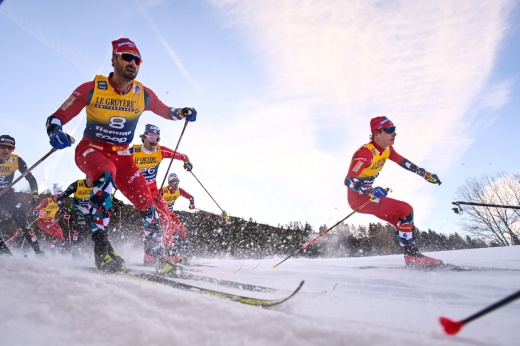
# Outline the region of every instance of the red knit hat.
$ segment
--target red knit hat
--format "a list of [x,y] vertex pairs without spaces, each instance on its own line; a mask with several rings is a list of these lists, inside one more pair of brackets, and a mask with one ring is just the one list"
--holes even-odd
[[371,132],[373,133],[375,132],[386,128],[395,126],[392,122],[391,120],[384,116],[380,116],[378,117],[372,118],[370,122]]
[[127,38],[121,38],[114,41],[112,41],[113,53],[113,54],[120,53],[131,53],[141,57],[141,55],[137,47],[134,42]]

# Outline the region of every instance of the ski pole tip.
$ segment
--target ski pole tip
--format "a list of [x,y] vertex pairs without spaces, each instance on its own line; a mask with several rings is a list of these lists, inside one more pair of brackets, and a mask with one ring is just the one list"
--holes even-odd
[[272,265],[271,269],[272,267],[273,271],[276,267],[276,265]]
[[458,333],[463,326],[465,324],[461,321],[454,321],[449,319],[445,317],[440,317],[439,320],[440,323],[443,327],[445,332],[449,335],[454,335]]

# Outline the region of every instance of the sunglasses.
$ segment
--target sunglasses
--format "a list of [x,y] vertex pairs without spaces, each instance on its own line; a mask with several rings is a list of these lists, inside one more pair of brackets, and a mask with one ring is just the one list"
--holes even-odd
[[395,132],[396,128],[395,126],[391,126],[393,127],[389,127],[382,130],[383,131],[388,134],[391,134]]
[[181,182],[179,181],[170,181],[169,184],[172,184],[177,185]]
[[120,56],[121,59],[127,62],[131,62],[133,60],[137,66],[141,64],[143,60],[139,57],[135,55],[128,53],[116,53],[116,55]]
[[160,141],[160,137],[151,135],[145,135],[148,140],[152,142],[158,142]]
[[11,150],[11,151],[15,149],[15,147],[7,145],[1,144],[0,143],[0,148],[3,149],[7,149]]

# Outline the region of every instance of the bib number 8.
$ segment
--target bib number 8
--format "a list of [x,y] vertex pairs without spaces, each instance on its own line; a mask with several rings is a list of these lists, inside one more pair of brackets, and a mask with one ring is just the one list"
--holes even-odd
[[126,119],[123,117],[111,117],[110,120],[109,126],[113,128],[119,129],[123,129],[126,122]]

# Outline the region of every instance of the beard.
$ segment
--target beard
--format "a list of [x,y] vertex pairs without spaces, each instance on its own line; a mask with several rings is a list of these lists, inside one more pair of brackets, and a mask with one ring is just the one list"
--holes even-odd
[[115,72],[122,77],[123,77],[129,81],[133,81],[137,76],[138,72],[138,68],[132,66],[128,64],[125,66],[121,66],[123,65],[118,62],[117,61],[114,67],[115,67]]

